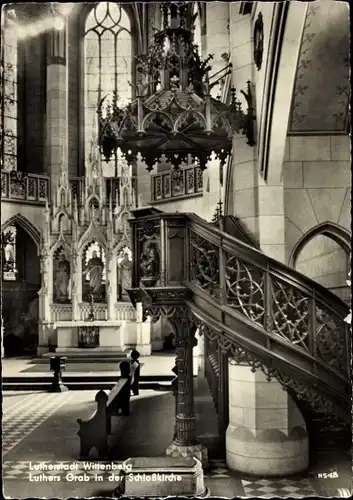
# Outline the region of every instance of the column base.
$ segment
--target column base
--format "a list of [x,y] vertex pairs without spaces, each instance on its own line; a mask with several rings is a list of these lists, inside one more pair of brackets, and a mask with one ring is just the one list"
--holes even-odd
[[302,427],[297,427],[291,430],[288,436],[282,430],[274,429],[259,430],[255,432],[246,427],[238,427],[229,425],[226,434],[226,461],[229,469],[238,472],[251,475],[265,477],[290,475],[301,473],[307,470],[309,464],[308,441],[308,436],[306,430]]
[[186,458],[190,457],[193,458],[195,457],[201,462],[204,469],[207,469],[209,465],[208,458],[208,452],[207,448],[200,443],[198,443],[191,445],[182,445],[172,442],[172,444],[168,447],[166,451],[166,455],[172,457],[179,457]]

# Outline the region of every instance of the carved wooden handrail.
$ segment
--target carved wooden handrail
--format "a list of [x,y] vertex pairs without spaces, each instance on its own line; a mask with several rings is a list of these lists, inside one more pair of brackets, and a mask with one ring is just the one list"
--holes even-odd
[[194,214],[187,214],[188,226],[194,232],[205,238],[210,242],[218,246],[222,246],[223,249],[237,255],[260,268],[264,270],[271,270],[274,274],[283,279],[289,284],[298,287],[302,291],[312,295],[315,290],[315,297],[323,302],[328,308],[333,309],[338,312],[344,317],[348,314],[349,310],[345,303],[328,289],[292,268],[268,256],[261,251],[230,235],[221,231]]

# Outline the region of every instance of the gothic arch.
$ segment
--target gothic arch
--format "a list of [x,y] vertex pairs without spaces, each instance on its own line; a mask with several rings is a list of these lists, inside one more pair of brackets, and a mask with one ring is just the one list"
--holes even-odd
[[95,241],[103,248],[106,254],[109,250],[108,242],[106,240],[99,229],[98,229],[92,222],[87,230],[82,236],[79,241],[77,248],[78,254],[82,257],[85,253],[88,246]]
[[294,268],[296,264],[298,257],[303,249],[308,243],[311,240],[316,236],[321,234],[326,236],[330,238],[340,245],[341,249],[342,247],[348,256],[351,250],[351,235],[348,230],[337,224],[330,222],[326,222],[318,225],[311,229],[302,236],[298,241],[294,247],[290,256],[289,261],[289,266]]
[[52,258],[61,246],[65,251],[70,257],[70,259],[72,255],[72,251],[71,248],[69,244],[61,234],[59,237],[59,239],[54,243],[50,249],[50,254]]
[[8,226],[16,225],[23,229],[33,240],[37,247],[38,252],[40,248],[41,236],[40,231],[25,217],[21,214],[16,214],[4,223],[1,228],[2,233]]

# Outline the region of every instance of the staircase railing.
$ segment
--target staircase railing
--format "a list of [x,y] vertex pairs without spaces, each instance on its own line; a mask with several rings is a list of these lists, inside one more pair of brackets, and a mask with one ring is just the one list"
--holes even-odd
[[286,389],[293,391],[298,398],[313,402],[313,406],[346,421],[351,420],[350,399],[350,368],[351,338],[348,325],[344,321],[349,312],[348,306],[338,297],[325,288],[293,269],[267,256],[263,252],[224,232],[194,214],[152,214],[132,221],[136,258],[133,281],[138,290],[142,283],[141,278],[140,259],[146,245],[151,245],[151,240],[160,250],[160,279],[145,285],[145,292],[150,298],[150,303],[160,303],[166,297],[184,296],[183,287],[189,291],[188,298],[184,299],[203,328],[205,335],[218,345],[222,352],[239,362],[245,362],[255,369],[263,369],[271,377],[276,377]]
[[190,248],[189,269],[189,279],[201,289],[206,292],[221,304],[229,307],[261,327],[311,355],[313,359],[324,363],[334,370],[346,377],[350,369],[350,336],[344,319],[348,313],[348,306],[328,290],[301,274],[227,234],[216,229],[195,215],[188,215],[188,236]]

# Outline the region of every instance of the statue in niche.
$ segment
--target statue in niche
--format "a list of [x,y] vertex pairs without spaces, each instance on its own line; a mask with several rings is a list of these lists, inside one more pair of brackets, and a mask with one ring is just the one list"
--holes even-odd
[[141,257],[140,270],[141,268],[141,283],[146,286],[150,287],[155,285],[159,278],[159,270],[160,266],[159,257],[159,253],[157,247],[155,243],[149,242],[146,246],[144,251]]
[[97,251],[93,251],[92,257],[88,262],[86,267],[83,272],[85,276],[89,273],[89,283],[90,293],[95,297],[101,295],[102,275],[103,277],[104,264],[101,258],[98,256]]
[[70,262],[66,259],[65,254],[61,252],[55,261],[54,283],[55,289],[56,301],[61,302],[67,302],[69,299],[69,290],[68,292],[70,278],[71,270]]
[[123,294],[124,290],[131,287],[131,279],[132,259],[132,255],[131,250],[126,246],[120,253],[118,260],[118,299],[123,301]]
[[98,224],[99,221],[99,206],[97,203],[93,202],[90,206],[91,216],[91,220]]

